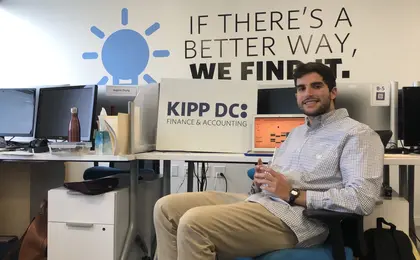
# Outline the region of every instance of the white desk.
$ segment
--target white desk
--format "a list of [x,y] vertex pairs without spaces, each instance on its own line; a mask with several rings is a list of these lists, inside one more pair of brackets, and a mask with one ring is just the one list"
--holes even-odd
[[420,155],[414,154],[385,154],[384,159],[384,164],[387,165],[407,165],[420,166]]
[[[124,247],[120,259],[126,260],[128,256],[135,239],[136,222],[134,221],[137,217],[135,208],[137,203],[137,179],[138,160],[164,160],[163,174],[164,180],[164,190],[166,195],[170,189],[170,170],[171,168],[170,161],[174,160],[179,161],[188,161],[188,190],[192,191],[194,162],[244,163],[253,164],[257,162],[259,156],[246,156],[242,154],[208,153],[174,152],[150,152],[133,155],[118,156],[100,155],[93,154],[81,156],[69,156],[53,155],[46,153],[35,154],[30,156],[16,155],[4,153],[0,153],[0,161],[20,161],[25,162],[48,161],[77,162],[130,162],[130,205],[129,228],[127,232]],[[395,155],[385,154],[385,165],[399,165],[408,166],[408,186],[406,186],[408,194],[408,200],[410,204],[410,229],[414,223],[414,165],[420,165],[420,155]],[[262,157],[264,162],[268,162],[272,157]]]
[[36,154],[22,153],[22,155],[14,152],[0,152],[0,160],[17,161],[52,161],[75,162],[126,162],[136,160],[136,156],[134,155],[115,156],[111,155],[97,155],[93,153],[91,154],[79,156],[75,155],[53,155],[49,153],[38,153]]
[[[168,178],[167,175],[170,175],[170,161],[184,161],[188,162],[188,167],[189,169],[193,167],[192,163],[197,162],[229,163],[243,163],[256,164],[259,158],[260,158],[266,163],[272,158],[268,156],[261,157],[257,156],[245,156],[244,154],[232,153],[211,153],[189,152],[161,152],[155,151],[153,152],[140,153],[135,155],[138,160],[164,160],[164,176]],[[420,166],[420,155],[404,154],[385,154],[384,159],[384,165],[413,166],[408,168],[410,176],[410,168],[416,166]],[[192,191],[193,172],[188,171],[188,191]],[[400,185],[400,187],[404,187]]]
[[103,155],[98,155],[92,154],[80,156],[73,155],[69,156],[53,155],[49,153],[41,153],[30,155],[15,155],[12,153],[0,152],[0,161],[14,161],[25,162],[48,161],[77,162],[130,162],[130,178],[129,215],[129,228],[128,228],[122,253],[120,259],[124,260],[128,259],[129,254],[131,250],[131,246],[134,245],[134,241],[136,236],[136,221],[137,217],[136,214],[137,198],[138,168],[138,161],[136,160],[136,156],[132,155],[121,156]]
[[[244,154],[228,153],[210,153],[188,152],[163,152],[153,151],[155,152],[140,153],[135,155],[137,159],[142,160],[167,160],[190,161],[218,162],[235,163],[256,163],[259,157],[253,156],[245,156]],[[263,161],[268,161],[271,157],[262,157]]]
[[[263,157],[255,156],[245,156],[244,154],[232,153],[211,153],[189,152],[163,152],[156,151],[152,152],[140,153],[135,155],[136,159],[141,160],[164,160],[164,167],[163,171],[166,178],[168,178],[167,175],[170,175],[170,161],[184,161],[188,162],[188,167],[189,169],[193,167],[192,163],[197,162],[229,163],[246,163],[253,164],[257,163],[258,159],[261,158],[263,162],[267,162],[272,158],[268,156]],[[384,164],[390,166],[388,165],[410,166],[408,175],[410,175],[411,168],[417,165],[420,166],[420,155],[404,154],[385,154],[384,159]],[[188,171],[188,191],[192,191],[193,172]]]
[[[238,163],[256,163],[260,157],[264,162],[268,162],[272,157],[246,156],[244,154],[234,153],[210,153],[188,152],[164,152],[154,151],[152,152],[140,153],[135,155],[136,159],[141,160],[168,160],[204,162],[215,162]],[[384,161],[385,165],[420,165],[420,155],[402,154],[385,154]]]
[[[139,160],[164,160],[164,168],[163,170],[165,179],[170,179],[170,171],[171,167],[170,162],[171,160],[182,161],[186,161],[188,164],[187,191],[192,191],[193,185],[193,176],[194,162],[232,163],[244,163],[255,164],[260,157],[264,162],[268,162],[272,157],[245,156],[244,154],[214,153],[184,152],[151,152],[136,154],[136,158]],[[385,154],[384,159],[384,174],[387,173],[389,177],[389,165],[398,165],[400,178],[399,185],[400,196],[404,197],[408,200],[409,204],[410,230],[415,230],[414,217],[414,166],[420,166],[420,155],[412,154]],[[412,241],[416,241],[416,237],[412,236]]]

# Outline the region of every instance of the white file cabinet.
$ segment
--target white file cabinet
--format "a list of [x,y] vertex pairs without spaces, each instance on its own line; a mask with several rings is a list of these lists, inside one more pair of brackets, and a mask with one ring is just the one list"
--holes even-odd
[[119,259],[128,227],[129,213],[129,203],[128,188],[121,189],[109,192],[99,195],[92,196],[70,191],[63,187],[53,189],[48,191],[48,260],[91,260],[95,259],[106,260],[115,260]]

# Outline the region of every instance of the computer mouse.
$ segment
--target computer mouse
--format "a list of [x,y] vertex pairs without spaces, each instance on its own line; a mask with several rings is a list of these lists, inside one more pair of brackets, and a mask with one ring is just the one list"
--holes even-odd
[[48,139],[42,138],[38,139],[36,139],[31,141],[30,144],[30,148],[32,148],[47,147],[48,145]]
[[37,147],[47,147],[48,145],[48,139],[42,138],[44,139],[39,139],[39,142],[37,143]]

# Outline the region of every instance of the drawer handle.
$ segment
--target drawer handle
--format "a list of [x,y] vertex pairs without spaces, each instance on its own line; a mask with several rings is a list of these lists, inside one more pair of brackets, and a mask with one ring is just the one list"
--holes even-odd
[[75,191],[70,191],[72,190],[68,191],[67,190],[67,194],[72,195],[85,195],[83,193]]
[[87,228],[92,228],[93,226],[93,224],[87,223],[66,223],[66,226],[71,227]]

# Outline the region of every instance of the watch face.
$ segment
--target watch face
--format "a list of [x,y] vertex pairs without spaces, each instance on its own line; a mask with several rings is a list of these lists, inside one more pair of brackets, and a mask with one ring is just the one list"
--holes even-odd
[[295,190],[292,190],[291,193],[292,195],[297,196],[298,194],[299,193]]

